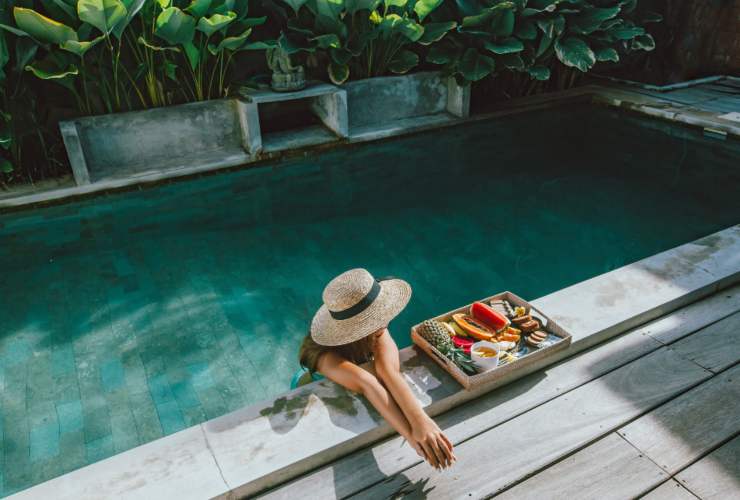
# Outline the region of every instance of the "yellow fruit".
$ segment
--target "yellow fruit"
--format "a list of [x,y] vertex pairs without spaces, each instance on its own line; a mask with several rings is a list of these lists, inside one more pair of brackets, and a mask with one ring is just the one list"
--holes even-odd
[[454,336],[455,335],[462,337],[469,337],[469,335],[453,321],[446,324],[450,327],[451,327],[454,332]]

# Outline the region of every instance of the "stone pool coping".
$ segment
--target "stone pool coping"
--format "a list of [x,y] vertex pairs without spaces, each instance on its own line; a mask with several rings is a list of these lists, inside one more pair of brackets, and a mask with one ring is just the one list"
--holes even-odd
[[402,119],[396,122],[352,133],[344,140],[321,145],[301,147],[280,151],[265,151],[257,156],[249,156],[244,164],[233,167],[225,167],[217,163],[205,164],[158,172],[149,172],[124,178],[105,180],[85,185],[57,188],[30,194],[15,196],[0,197],[0,213],[37,206],[64,202],[75,199],[162,183],[172,179],[192,177],[215,172],[255,167],[274,160],[294,158],[311,152],[385,139],[432,129],[498,118],[508,115],[556,106],[571,102],[589,102],[618,108],[699,129],[716,136],[740,138],[740,122],[720,118],[723,113],[706,111],[658,97],[642,94],[624,85],[612,84],[598,84],[580,87],[564,91],[525,97],[501,103],[496,111],[461,118],[450,115],[433,115]]
[[[364,400],[325,380],[286,393],[272,400],[253,405],[108,458],[13,495],[14,499],[54,497],[58,499],[129,498],[176,498],[180,499],[229,498],[255,495],[389,435],[393,432]],[[573,335],[572,345],[558,354],[557,359],[565,358],[740,281],[740,228],[740,224],[582,282],[533,301],[533,305],[556,320]],[[534,366],[493,385],[467,392],[430,359],[413,347],[401,349],[402,371],[420,401],[433,416],[538,369]]]

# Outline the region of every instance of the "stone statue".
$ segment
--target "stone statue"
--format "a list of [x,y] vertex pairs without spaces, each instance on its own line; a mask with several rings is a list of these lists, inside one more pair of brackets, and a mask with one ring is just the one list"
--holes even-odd
[[266,50],[266,57],[269,68],[272,70],[272,77],[271,86],[274,91],[280,92],[284,92],[300,90],[306,87],[305,71],[303,65],[294,65],[289,54],[279,47]]

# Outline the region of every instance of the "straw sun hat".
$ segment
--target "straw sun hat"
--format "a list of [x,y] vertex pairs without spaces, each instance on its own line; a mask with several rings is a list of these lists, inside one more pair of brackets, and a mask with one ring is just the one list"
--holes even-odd
[[376,280],[366,269],[353,269],[343,273],[331,280],[324,290],[322,296],[323,304],[313,318],[310,331],[311,336],[316,343],[326,346],[339,346],[359,340],[384,327],[405,308],[411,296],[411,286],[401,279],[384,279]]

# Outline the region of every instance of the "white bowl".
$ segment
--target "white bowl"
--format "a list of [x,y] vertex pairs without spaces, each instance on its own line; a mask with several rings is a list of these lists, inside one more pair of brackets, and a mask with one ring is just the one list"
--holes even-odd
[[[497,367],[499,363],[499,359],[498,354],[500,350],[498,342],[482,341],[472,344],[470,353],[471,359],[478,370],[478,371],[483,372],[491,370]],[[475,354],[475,350],[481,347],[486,347],[494,350],[497,354],[492,357],[483,358]]]

